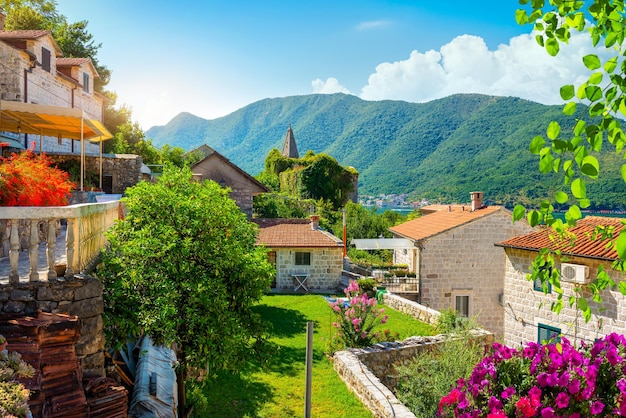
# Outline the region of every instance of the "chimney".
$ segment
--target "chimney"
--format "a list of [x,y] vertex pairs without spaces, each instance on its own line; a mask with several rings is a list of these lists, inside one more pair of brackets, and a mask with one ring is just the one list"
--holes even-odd
[[4,31],[5,20],[5,16],[1,9],[0,11],[0,31]]
[[320,216],[318,215],[310,215],[310,222],[311,228],[312,230],[316,230],[319,229],[319,224]]
[[481,209],[483,206],[482,200],[483,196],[483,192],[470,192],[471,200],[471,210],[472,212],[476,210]]

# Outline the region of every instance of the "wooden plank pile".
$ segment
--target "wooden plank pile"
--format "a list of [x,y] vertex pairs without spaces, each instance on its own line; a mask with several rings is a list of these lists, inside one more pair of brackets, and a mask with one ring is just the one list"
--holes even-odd
[[[0,333],[7,339],[9,351],[19,352],[23,360],[31,365],[36,371],[34,377],[27,379],[18,379],[32,393],[28,403],[34,417],[52,418],[115,417],[126,417],[128,399],[126,389],[122,387],[116,387],[108,381],[96,384],[88,381],[90,400],[86,397],[80,363],[75,353],[75,345],[78,340],[80,323],[78,319],[67,315],[39,312],[36,317],[12,317],[0,316]],[[92,404],[94,408],[94,416],[89,412]],[[123,409],[124,413],[119,412]]]
[[85,390],[89,407],[89,416],[92,418],[126,418],[128,410],[128,392],[124,387],[120,386],[112,379],[104,377],[91,379],[85,383]]

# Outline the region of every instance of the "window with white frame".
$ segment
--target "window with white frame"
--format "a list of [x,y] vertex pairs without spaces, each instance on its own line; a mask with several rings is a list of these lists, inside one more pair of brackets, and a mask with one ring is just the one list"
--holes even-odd
[[461,315],[465,317],[469,317],[470,305],[469,307],[470,301],[470,296],[468,295],[455,295],[454,307],[457,312]]
[[85,92],[89,92],[89,86],[90,78],[88,73],[83,73],[83,89]]

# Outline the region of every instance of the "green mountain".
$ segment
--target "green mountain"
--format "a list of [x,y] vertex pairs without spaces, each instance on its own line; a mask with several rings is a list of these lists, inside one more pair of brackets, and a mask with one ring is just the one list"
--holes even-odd
[[[497,97],[474,94],[455,95],[426,103],[411,103],[400,101],[365,101],[349,94],[295,96],[260,100],[219,119],[206,120],[187,113],[181,113],[164,126],[151,127],[145,134],[157,146],[168,144],[190,150],[206,143],[253,176],[262,171],[265,157],[272,148],[281,149],[288,126],[292,125],[300,155],[309,150],[331,154],[341,164],[355,167],[359,173],[359,194],[406,193],[421,198],[445,202],[468,202],[470,191],[484,191],[486,200],[511,206],[519,202],[527,204],[547,196],[557,183],[556,176],[539,174],[537,157],[528,152],[529,141],[536,135],[544,135],[549,122],[556,119],[566,129],[572,126],[573,121],[562,114],[560,106],[548,106],[513,97]],[[622,207],[624,186],[619,173],[619,160],[607,153],[601,157],[609,171],[601,174],[601,180],[588,186],[588,193],[593,201],[604,207]]]

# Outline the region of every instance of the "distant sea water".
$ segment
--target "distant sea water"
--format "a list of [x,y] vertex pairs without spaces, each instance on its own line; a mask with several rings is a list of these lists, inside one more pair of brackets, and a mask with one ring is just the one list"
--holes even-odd
[[[606,211],[583,211],[582,214],[583,218],[587,216],[600,216],[607,217],[626,218],[626,212]],[[404,207],[396,207],[387,206],[383,207],[378,207],[376,211],[379,215],[389,210],[401,213],[401,214],[405,215],[415,210],[414,208]],[[563,220],[565,216],[565,212],[556,211],[552,214],[557,218]]]
[[391,211],[398,212],[404,215],[405,215],[415,210],[414,208],[406,207],[405,206],[401,207],[394,207],[387,206],[383,207],[377,207],[376,209],[376,213],[381,214],[389,210]]

